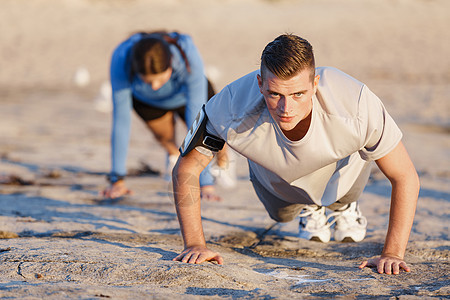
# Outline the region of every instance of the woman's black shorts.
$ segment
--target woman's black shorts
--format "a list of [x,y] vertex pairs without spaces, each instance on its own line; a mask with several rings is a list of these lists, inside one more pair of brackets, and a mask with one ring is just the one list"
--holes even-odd
[[[137,114],[146,122],[154,120],[160,118],[166,114],[167,112],[171,111],[178,114],[183,120],[185,123],[185,112],[186,106],[182,106],[178,108],[168,110],[166,109],[161,109],[147,104],[142,102],[138,99],[133,96],[133,107]],[[215,95],[214,89],[210,81],[208,79],[208,100]]]

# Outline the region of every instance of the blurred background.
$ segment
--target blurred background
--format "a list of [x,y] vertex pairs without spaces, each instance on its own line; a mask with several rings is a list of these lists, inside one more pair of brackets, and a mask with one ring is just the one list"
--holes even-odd
[[305,0],[298,1],[280,0],[151,0],[2,0],[0,4],[0,57],[1,61],[0,88],[70,88],[74,72],[79,68],[87,68],[91,77],[90,85],[95,86],[108,78],[109,58],[114,47],[134,31],[162,29],[175,30],[191,34],[199,47],[209,71],[215,75],[218,88],[258,67],[260,53],[266,44],[281,33],[292,32],[309,40],[314,46],[318,65],[330,65],[340,68],[365,82],[381,80],[405,83],[442,85],[450,82],[450,33],[450,3],[445,0]]
[[[98,134],[98,141],[91,137],[88,142],[102,144],[105,148],[100,157],[102,168],[109,168],[108,151],[110,101],[108,92],[109,62],[113,49],[133,31],[165,29],[190,33],[203,56],[207,73],[218,91],[230,82],[258,68],[260,55],[265,45],[280,34],[287,32],[298,34],[311,42],[315,50],[317,65],[337,67],[367,84],[383,101],[390,112],[406,132],[423,133],[419,136],[411,136],[408,140],[412,147],[426,147],[431,143],[440,148],[440,153],[428,148],[427,156],[437,157],[442,162],[430,167],[421,153],[414,154],[417,163],[428,169],[436,169],[448,174],[449,127],[450,63],[450,1],[443,0],[188,0],[1,0],[0,5],[0,117],[0,135],[4,136],[2,151],[17,150],[4,145],[28,135],[28,142],[43,142],[46,133],[58,131],[61,138],[72,131],[82,142],[86,132]],[[59,110],[47,113],[48,107],[56,105]],[[47,147],[47,151],[60,147],[54,144]],[[24,120],[31,122],[25,129]]]

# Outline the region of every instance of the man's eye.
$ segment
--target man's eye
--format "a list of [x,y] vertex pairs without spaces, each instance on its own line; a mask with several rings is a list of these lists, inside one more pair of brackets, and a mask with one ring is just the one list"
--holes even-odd
[[294,96],[296,97],[300,97],[304,94],[302,93],[295,93]]

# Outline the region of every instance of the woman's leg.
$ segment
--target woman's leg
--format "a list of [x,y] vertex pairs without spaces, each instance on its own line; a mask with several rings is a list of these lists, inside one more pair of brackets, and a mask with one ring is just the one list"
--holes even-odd
[[166,150],[169,155],[177,155],[178,157],[179,152],[175,140],[175,121],[173,111],[169,111],[160,117],[146,122],[148,127],[162,147]]
[[[151,106],[133,97],[133,107],[135,111],[144,122],[153,134],[156,139],[169,155],[174,155],[178,156],[179,154],[175,139],[175,123],[174,112],[169,110],[159,108]],[[182,110],[185,108],[183,107],[176,109],[178,110]]]

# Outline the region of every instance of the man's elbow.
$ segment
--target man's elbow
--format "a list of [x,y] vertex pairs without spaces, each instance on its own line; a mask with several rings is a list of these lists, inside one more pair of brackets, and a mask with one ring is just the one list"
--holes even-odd
[[172,181],[175,182],[177,181],[175,181],[178,176],[179,172],[179,168],[180,162],[181,157],[179,157],[175,165],[172,170]]
[[417,172],[414,169],[413,180],[412,178],[413,182],[413,185],[417,193],[418,194],[420,190],[420,179]]
[[406,184],[406,188],[412,193],[417,195],[418,196],[420,189],[420,179],[418,174],[414,167],[410,172],[409,171],[402,182],[405,187]]

